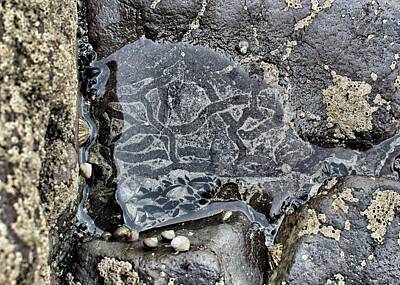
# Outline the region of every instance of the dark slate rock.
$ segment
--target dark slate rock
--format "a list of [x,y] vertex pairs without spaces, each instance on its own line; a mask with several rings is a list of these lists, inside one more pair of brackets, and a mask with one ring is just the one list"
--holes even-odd
[[[95,172],[90,202],[89,212],[100,227],[107,226],[107,217],[111,215],[114,192],[117,188],[117,199],[124,212],[124,220],[130,226],[142,230],[167,222],[174,223],[174,218],[184,216],[188,220],[197,219],[229,209],[244,212],[249,218],[265,227],[292,204],[304,203],[308,196],[328,178],[359,174],[397,178],[397,172],[393,171],[393,161],[400,151],[398,135],[365,152],[360,152],[338,148],[324,149],[305,142],[286,124],[283,108],[283,89],[276,83],[269,83],[261,76],[252,74],[229,58],[208,48],[186,44],[158,44],[144,38],[123,48],[95,64],[102,72],[95,87],[99,90],[99,98],[94,105],[94,119],[99,127],[97,142],[91,150],[89,161],[100,166],[100,171]],[[238,201],[250,201],[251,209],[246,205],[223,203],[211,205],[214,201]],[[258,216],[253,210],[260,212],[264,217]],[[232,182],[236,187],[226,188]]]
[[337,184],[331,189],[321,188],[319,195],[298,211],[286,217],[283,222],[277,235],[275,248],[279,244],[284,245],[281,257],[276,259],[278,265],[271,276],[268,284],[396,284],[400,277],[400,262],[398,255],[400,244],[400,218],[399,214],[400,206],[400,182],[379,178],[355,177],[347,177],[339,180]]
[[[134,270],[138,272],[141,280],[147,284],[167,284],[170,279],[175,279],[174,284],[201,285],[215,284],[222,280],[227,284],[239,284],[248,285],[265,283],[267,276],[266,250],[263,233],[253,227],[242,216],[231,216],[231,223],[221,223],[220,217],[175,228],[176,235],[182,235],[188,237],[191,243],[191,249],[187,252],[176,254],[168,243],[162,243],[157,249],[150,251],[144,249],[141,241],[133,244],[95,240],[81,245],[78,251],[78,255],[74,273],[75,281],[79,281],[83,284],[102,284],[103,280],[98,271],[97,266],[104,257],[113,258],[131,263]],[[141,236],[141,240],[151,236],[160,236],[161,231],[150,231]]]
[[[228,54],[238,62],[249,63],[252,72],[259,73],[266,67],[265,63],[275,65],[279,73],[278,78],[281,85],[286,87],[288,114],[294,128],[303,139],[322,146],[343,146],[355,149],[366,149],[392,136],[399,127],[399,86],[395,84],[399,71],[399,62],[400,47],[396,40],[399,34],[400,28],[397,20],[400,16],[400,7],[398,1],[373,2],[364,0],[330,0],[314,5],[306,1],[275,1],[271,0],[233,1],[178,1],[170,0],[154,1],[150,0],[106,1],[88,0],[89,36],[101,58],[106,57],[125,45],[145,36],[150,39],[162,42],[187,42],[212,48]],[[245,41],[248,45],[248,53],[239,53],[239,43]],[[346,85],[339,89],[339,83]],[[338,77],[332,76],[335,71]]]

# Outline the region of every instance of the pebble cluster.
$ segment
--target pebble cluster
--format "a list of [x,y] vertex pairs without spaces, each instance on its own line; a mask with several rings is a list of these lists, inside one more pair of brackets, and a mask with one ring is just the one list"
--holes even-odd
[[[154,249],[158,247],[160,242],[166,243],[170,243],[171,248],[172,248],[177,252],[184,252],[190,250],[190,241],[187,237],[183,236],[176,236],[174,230],[167,230],[162,232],[161,233],[161,237],[150,237],[143,239],[143,244],[145,248],[150,249]],[[139,232],[134,229],[130,229],[125,226],[121,226],[115,230],[114,234],[111,234],[105,231],[102,235],[102,239],[109,240],[112,236],[115,241],[134,242],[139,241]]]

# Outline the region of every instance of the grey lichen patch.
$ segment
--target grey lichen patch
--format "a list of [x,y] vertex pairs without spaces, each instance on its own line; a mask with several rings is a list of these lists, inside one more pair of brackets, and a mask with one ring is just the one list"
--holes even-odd
[[400,194],[390,190],[386,190],[382,191],[376,191],[373,195],[371,203],[361,214],[367,218],[368,222],[367,229],[371,231],[371,237],[378,242],[382,243],[387,230],[387,226],[390,224],[394,217],[396,208],[400,207]]
[[349,213],[348,212],[349,207],[346,204],[346,202],[350,202],[355,203],[359,201],[358,199],[353,196],[351,188],[347,188],[342,192],[337,195],[336,194],[333,196],[334,200],[332,204],[333,209],[336,210],[340,209],[341,210],[345,213]]
[[325,10],[330,8],[335,1],[336,0],[325,0],[323,4],[321,6],[318,1],[319,0],[311,0],[311,11],[309,15],[299,21],[295,24],[295,30],[303,29],[309,26],[314,20],[321,11]]
[[[23,280],[21,284],[48,284],[50,279],[48,262],[49,258],[49,233],[44,210],[40,200],[40,192],[45,195],[39,185],[41,174],[49,163],[46,159],[55,149],[46,147],[46,135],[48,122],[54,108],[58,107],[61,111],[53,116],[64,116],[56,132],[61,134],[63,141],[73,143],[74,136],[77,84],[75,50],[76,5],[75,1],[16,0],[3,2],[0,6],[1,23],[0,36],[0,157],[0,201],[1,239],[0,248],[1,260],[10,260],[0,271],[0,284],[14,284],[15,280]],[[72,189],[76,189],[71,181],[55,190],[53,182],[46,178],[43,184],[54,192],[68,193]],[[47,169],[46,175],[52,176],[54,169]],[[56,156],[60,163],[65,165],[65,161]]]
[[325,222],[326,224],[326,218],[325,214],[317,214],[317,212],[313,209],[308,209],[307,214],[309,215],[308,216],[301,230],[298,234],[299,237],[306,235],[315,235],[320,234],[328,238],[339,240],[340,238],[341,230],[337,229],[330,225],[324,225]]
[[336,137],[341,139],[346,138],[355,138],[354,132],[359,132],[372,130],[373,124],[372,125],[373,114],[377,109],[377,107],[371,107],[367,100],[367,96],[371,93],[372,87],[368,83],[360,81],[354,81],[347,77],[336,74],[336,72],[332,71],[333,84],[323,91],[323,101],[326,107],[327,123],[327,127],[334,127]]
[[116,260],[115,258],[104,257],[98,264],[97,268],[100,274],[100,276],[104,278],[104,285],[143,285],[143,282],[141,281],[137,272],[133,270],[132,264],[128,262]]

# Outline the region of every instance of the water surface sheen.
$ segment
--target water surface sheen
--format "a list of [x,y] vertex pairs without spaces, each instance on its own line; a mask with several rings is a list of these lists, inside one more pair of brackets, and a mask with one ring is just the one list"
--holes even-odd
[[99,79],[99,93],[107,104],[106,116],[109,123],[110,139],[113,144],[113,161],[117,170],[116,182],[117,187],[116,198],[123,211],[125,223],[131,227],[141,230],[217,214],[225,210],[240,211],[253,221],[268,229],[269,223],[286,205],[296,201],[303,201],[327,179],[334,176],[357,175],[387,176],[397,178],[397,174],[392,171],[392,164],[399,151],[399,139],[398,135],[363,153],[339,148],[327,149],[316,147],[300,139],[295,132],[284,123],[283,87],[266,83],[261,75],[250,75],[248,71],[225,56],[208,48],[186,44],[158,44],[143,38],[94,63],[101,71]]

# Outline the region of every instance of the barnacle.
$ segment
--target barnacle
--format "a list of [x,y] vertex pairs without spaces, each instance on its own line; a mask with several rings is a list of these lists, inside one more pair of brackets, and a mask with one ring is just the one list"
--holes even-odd
[[81,147],[88,139],[90,135],[90,128],[87,122],[84,120],[80,118],[78,124],[78,142]]

